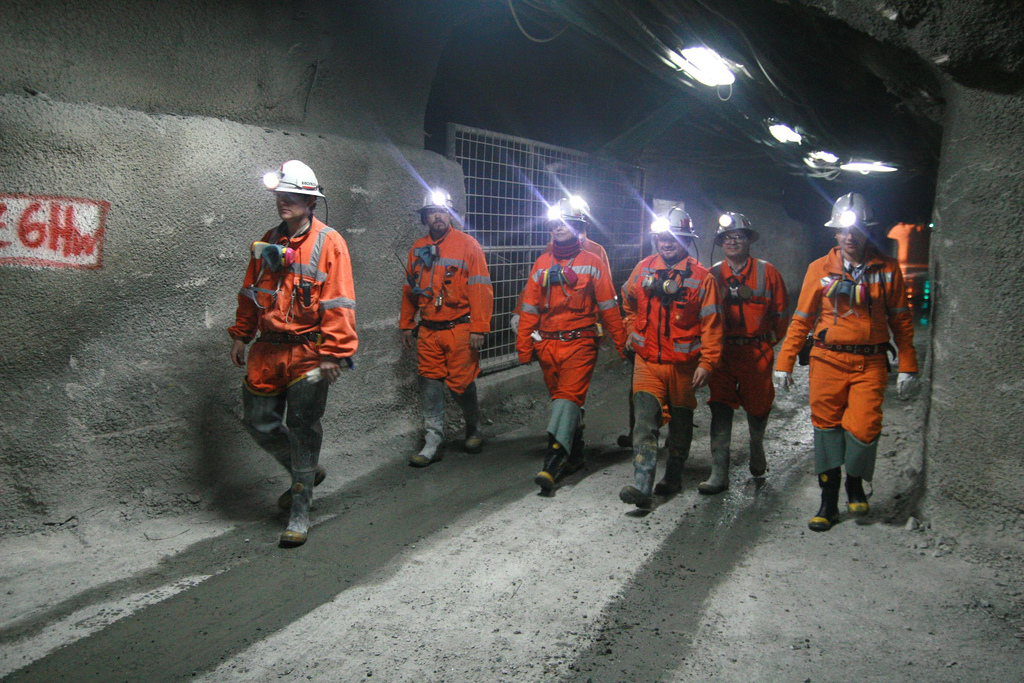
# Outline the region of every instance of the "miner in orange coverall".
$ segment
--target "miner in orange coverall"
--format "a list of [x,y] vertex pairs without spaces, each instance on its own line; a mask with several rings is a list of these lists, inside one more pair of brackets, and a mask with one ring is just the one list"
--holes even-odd
[[712,471],[708,480],[697,485],[702,494],[716,494],[729,489],[730,444],[734,411],[741,407],[746,411],[750,438],[749,470],[754,477],[762,477],[768,469],[762,440],[775,395],[772,373],[775,344],[785,336],[789,296],[780,272],[768,262],[750,257],[750,244],[760,237],[744,214],[726,213],[720,217],[714,244],[721,245],[726,258],[712,267],[722,298],[724,326],[724,346],[721,366],[711,375],[709,405],[712,415],[710,431],[712,463]]
[[635,485],[623,487],[619,495],[623,502],[647,509],[652,506],[652,488],[657,467],[658,439],[663,405],[668,405],[670,414],[668,444],[669,454],[664,477],[653,490],[659,495],[672,495],[681,489],[684,464],[689,455],[696,404],[695,390],[707,384],[721,357],[723,328],[718,288],[714,276],[688,253],[688,246],[696,237],[689,214],[674,206],[665,216],[657,219],[652,226],[652,242],[656,253],[639,261],[622,288],[628,349],[635,351],[633,386],[635,423],[632,435]]
[[411,466],[424,467],[441,460],[444,418],[443,388],[446,383],[463,413],[466,425],[464,448],[467,453],[480,453],[482,445],[476,378],[479,374],[479,352],[490,329],[493,304],[493,290],[483,251],[476,240],[452,225],[452,205],[450,195],[444,190],[436,189],[427,194],[420,212],[421,222],[428,227],[428,234],[415,242],[409,252],[399,325],[405,348],[416,348],[425,433],[423,449],[408,459]]
[[[289,524],[279,539],[283,547],[302,545],[307,537],[313,488],[323,480],[326,471],[318,464],[323,432],[320,421],[325,409],[329,384],[337,380],[343,364],[351,367],[358,343],[355,327],[355,296],[348,247],[341,235],[313,216],[317,197],[324,197],[313,171],[299,160],[284,162],[280,171],[266,174],[263,181],[275,194],[277,211],[283,222],[254,243],[238,302],[235,324],[227,330],[234,341],[230,355],[236,366],[248,368],[243,392],[244,425],[257,443],[272,455],[291,473],[292,485],[278,500],[279,507],[290,510]],[[246,359],[246,347],[255,337],[256,341]]]
[[516,348],[521,363],[530,363],[535,356],[539,361],[552,403],[548,428],[548,448],[543,468],[534,480],[544,492],[551,492],[561,474],[580,469],[584,465],[582,412],[590,382],[597,362],[600,335],[597,324],[599,316],[621,356],[626,339],[610,270],[599,256],[583,249],[580,226],[589,220],[589,207],[581,197],[572,196],[551,207],[548,218],[553,238],[552,251],[541,255],[534,264],[522,297],[522,316],[517,332]]
[[810,352],[810,403],[814,433],[815,466],[821,489],[821,507],[809,523],[810,530],[827,531],[839,520],[838,502],[841,467],[845,466],[849,513],[859,516],[870,512],[862,481],[872,481],[882,420],[882,406],[889,370],[890,330],[899,353],[898,397],[909,398],[918,368],[913,339],[913,321],[907,301],[904,281],[897,261],[878,252],[869,242],[870,209],[861,195],[852,192],[837,199],[826,227],[834,228],[837,246],[808,267],[794,315],[776,362],[775,381],[788,390],[791,385],[795,360],[809,333],[813,332],[813,347]]

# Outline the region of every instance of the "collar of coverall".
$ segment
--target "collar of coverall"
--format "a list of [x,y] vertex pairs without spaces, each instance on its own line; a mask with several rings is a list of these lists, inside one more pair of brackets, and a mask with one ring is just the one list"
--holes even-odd
[[304,228],[294,235],[289,237],[288,232],[288,227],[286,222],[282,221],[276,229],[277,237],[287,239],[291,242],[302,239],[309,234],[314,226],[323,227],[323,225],[315,216],[311,216],[309,223]]
[[[829,256],[829,273],[837,275],[841,275],[845,272],[844,259],[838,246],[831,248]],[[870,243],[866,246],[862,264],[864,267],[865,272],[871,268],[883,265],[884,262],[880,254],[874,248]]]
[[669,265],[661,254],[656,254],[656,259],[660,261],[664,269],[669,269],[684,270],[684,265],[690,257],[689,254],[684,252],[683,256],[673,264]]

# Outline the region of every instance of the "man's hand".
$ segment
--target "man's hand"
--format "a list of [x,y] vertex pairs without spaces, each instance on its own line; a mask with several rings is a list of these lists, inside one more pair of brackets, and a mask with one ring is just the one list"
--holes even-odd
[[779,371],[773,371],[773,379],[775,387],[778,388],[783,389],[788,392],[790,388],[795,384],[791,372]]
[[415,346],[415,339],[414,330],[409,329],[407,330],[401,330],[401,335],[402,345],[407,349],[413,349]]
[[481,350],[484,344],[485,335],[481,333],[470,333],[469,342],[470,348],[475,351]]
[[338,362],[331,360],[321,360],[319,367],[321,372],[321,376],[329,382],[327,383],[332,383],[337,380],[341,373],[341,367]]
[[624,349],[626,353],[635,353],[635,348],[634,350],[632,335],[628,333]]
[[240,368],[245,368],[245,357],[246,343],[239,339],[234,339],[230,353],[230,357],[234,365]]
[[513,333],[517,333],[520,319],[520,314],[514,313],[510,318],[509,325]]
[[694,390],[698,389],[707,385],[711,375],[710,371],[703,367],[698,367],[693,376],[692,381],[692,386]]
[[897,397],[901,400],[908,400],[913,394],[918,382],[916,373],[909,373],[899,372],[897,380]]

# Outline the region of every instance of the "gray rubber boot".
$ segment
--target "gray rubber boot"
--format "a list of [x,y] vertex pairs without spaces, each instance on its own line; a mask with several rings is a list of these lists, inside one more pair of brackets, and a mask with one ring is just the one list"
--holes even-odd
[[682,477],[685,463],[689,457],[693,431],[693,410],[680,406],[670,406],[670,412],[669,435],[667,441],[669,455],[664,476],[654,489],[654,493],[658,495],[674,495],[682,489]]
[[304,544],[307,539],[310,522],[310,511],[312,501],[315,471],[293,472],[292,501],[289,523],[286,529],[281,535],[279,543],[280,547],[294,547]]
[[701,494],[712,495],[723,492],[729,488],[730,449],[732,425],[734,412],[732,408],[720,402],[711,402],[710,405],[712,416],[710,431],[712,467],[711,475],[707,481],[698,484],[698,490]]
[[284,392],[274,396],[261,396],[254,394],[243,386],[242,391],[242,400],[244,417],[243,424],[247,431],[256,443],[273,457],[290,473],[291,469],[291,442],[288,428],[284,425],[286,396]]
[[650,393],[638,392],[634,394],[635,422],[633,434],[634,467],[634,485],[624,487],[619,494],[620,500],[626,503],[635,505],[639,508],[650,509],[653,503],[652,492],[657,463],[658,449],[658,435],[662,410],[660,401]]
[[840,427],[825,429],[813,427],[815,462],[815,472],[819,474],[843,466],[845,460],[846,446],[846,431]]
[[425,432],[424,445],[419,453],[409,458],[409,464],[416,467],[425,467],[441,460],[443,456],[440,447],[443,440],[444,412],[444,381],[420,377],[420,384],[421,401]]
[[462,410],[466,425],[464,452],[472,454],[476,454],[482,452],[483,436],[480,424],[480,416],[477,386],[474,380],[461,395],[453,393],[456,402]]
[[749,468],[751,475],[757,478],[763,477],[769,468],[766,459],[763,442],[769,415],[759,418],[748,413],[747,418],[750,440],[750,451]]

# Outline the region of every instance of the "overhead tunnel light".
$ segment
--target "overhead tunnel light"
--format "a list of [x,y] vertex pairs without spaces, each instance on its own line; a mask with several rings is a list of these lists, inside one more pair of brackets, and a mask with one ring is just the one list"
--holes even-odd
[[786,143],[801,143],[803,138],[802,136],[787,125],[779,122],[769,122],[769,131],[779,142]]
[[838,156],[824,150],[820,150],[809,153],[804,161],[810,165],[835,164],[838,160]]
[[704,47],[685,48],[681,53],[669,50],[668,58],[677,69],[682,71],[695,80],[710,87],[730,85],[735,82],[735,76],[728,66],[726,61],[714,51]]
[[886,173],[898,171],[897,167],[875,161],[854,160],[840,165],[840,168],[845,171],[856,172],[866,175],[870,173]]

